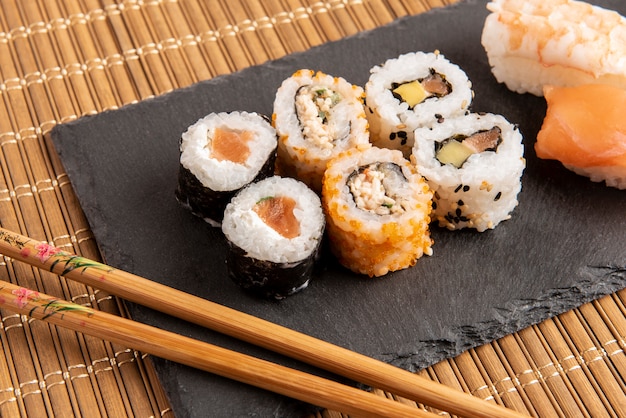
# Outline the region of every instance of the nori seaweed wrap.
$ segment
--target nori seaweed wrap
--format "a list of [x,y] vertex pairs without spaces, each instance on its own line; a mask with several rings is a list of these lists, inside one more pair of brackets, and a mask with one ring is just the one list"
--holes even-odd
[[222,230],[229,243],[229,253],[227,259],[229,275],[234,282],[244,290],[267,298],[282,299],[307,287],[313,273],[313,268],[318,255],[325,228],[325,220],[319,196],[303,183],[295,179],[273,176],[252,184],[242,189],[231,201],[226,208],[222,225]]
[[236,192],[251,182],[273,175],[276,156],[277,140],[276,133],[267,117],[255,113],[239,112],[209,114],[189,127],[180,139],[180,167],[178,179],[178,186],[175,192],[176,198],[193,213],[214,226],[220,226],[224,209]]

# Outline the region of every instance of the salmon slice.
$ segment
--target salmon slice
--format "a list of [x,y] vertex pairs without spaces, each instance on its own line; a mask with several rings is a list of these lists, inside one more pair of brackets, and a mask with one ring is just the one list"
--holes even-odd
[[252,131],[239,131],[216,128],[211,141],[211,156],[219,161],[231,161],[235,163],[242,164],[246,162],[250,154],[250,149],[248,145],[253,136]]
[[541,158],[558,160],[564,164],[576,167],[609,166],[617,166],[626,167],[626,90],[613,86],[598,84],[590,84],[571,87],[563,87],[545,86],[544,93],[548,106],[546,115],[535,145],[537,156]]
[[285,238],[291,239],[300,235],[300,224],[294,213],[294,209],[296,205],[296,201],[292,198],[283,196],[284,197],[270,197],[264,198],[255,204],[253,209],[265,223]]

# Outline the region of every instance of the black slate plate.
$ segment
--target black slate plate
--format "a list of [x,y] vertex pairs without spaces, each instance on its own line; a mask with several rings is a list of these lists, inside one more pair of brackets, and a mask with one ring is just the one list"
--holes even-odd
[[[537,159],[532,147],[545,111],[544,99],[510,92],[492,78],[480,40],[486,1],[466,1],[454,6],[399,20],[387,26],[212,80],[116,110],[84,118],[55,128],[51,135],[108,264],[409,369],[420,368],[515,331],[626,286],[625,210],[626,192],[605,187],[565,170],[559,163]],[[225,262],[226,243],[218,229],[213,229],[181,208],[174,199],[178,161],[178,140],[183,130],[210,111],[244,110],[270,114],[274,92],[282,80],[299,68],[318,69],[363,85],[372,66],[405,52],[437,49],[464,69],[475,85],[476,99],[472,109],[503,114],[512,122],[518,123],[525,138],[527,164],[518,205],[512,219],[487,232],[433,230],[434,256],[421,259],[415,267],[376,280],[357,276],[339,267],[330,255],[324,255],[317,277],[305,291],[278,303],[259,300],[242,294],[227,276]],[[155,363],[178,417],[211,416],[301,416],[307,405],[159,359]],[[134,319],[293,366],[298,363],[133,304],[129,308]],[[626,13],[626,4],[619,0],[593,2]]]

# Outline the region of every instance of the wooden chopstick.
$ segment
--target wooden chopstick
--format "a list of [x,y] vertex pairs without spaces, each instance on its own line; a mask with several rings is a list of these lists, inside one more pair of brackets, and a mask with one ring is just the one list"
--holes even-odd
[[520,413],[425,378],[416,374],[270,322],[166,286],[130,273],[64,251],[49,244],[0,228],[0,253],[98,289],[104,290],[125,299],[296,359],[336,374],[460,416],[487,418],[506,418],[523,417]]
[[66,301],[6,282],[0,282],[0,306],[27,316],[130,347],[140,351],[239,381],[326,408],[359,416],[384,417],[417,417],[436,418],[435,414],[346,385],[223,348],[101,311]]

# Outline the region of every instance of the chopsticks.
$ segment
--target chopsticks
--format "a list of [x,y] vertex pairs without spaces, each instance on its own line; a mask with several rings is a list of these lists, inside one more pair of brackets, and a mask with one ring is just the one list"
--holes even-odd
[[[457,415],[468,417],[497,418],[522,417],[520,413],[424,378],[416,374],[301,333],[158,283],[80,256],[66,252],[49,244],[0,228],[0,253],[39,268],[47,270],[128,300],[296,359],[336,374]],[[141,338],[131,340],[123,340],[123,343],[146,353],[151,352],[138,346],[132,346],[131,342],[141,343]],[[56,315],[45,318],[51,321]]]
[[360,416],[383,417],[420,417],[433,418],[437,415],[365,391],[249,356],[104,312],[62,300],[6,282],[0,282],[0,305],[18,313],[110,341],[126,345],[146,353],[220,375],[326,408]]

